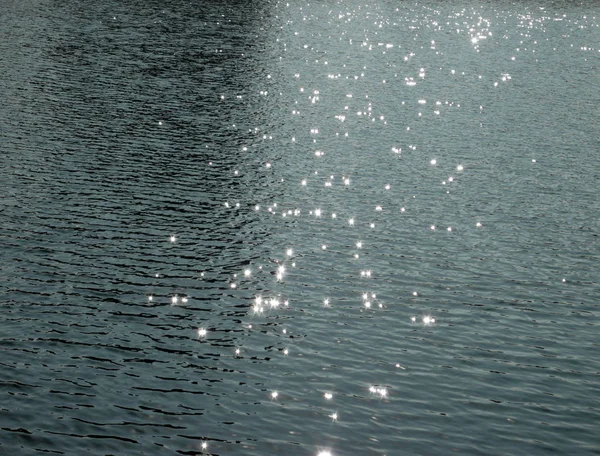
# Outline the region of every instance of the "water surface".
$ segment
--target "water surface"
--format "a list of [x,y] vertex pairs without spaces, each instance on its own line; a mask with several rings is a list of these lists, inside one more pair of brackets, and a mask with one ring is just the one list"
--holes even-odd
[[0,454],[143,454],[298,455],[599,454],[598,254],[600,115],[600,9],[597,3],[553,2],[276,2],[83,2],[39,0],[7,3],[0,18],[1,237],[0,336]]

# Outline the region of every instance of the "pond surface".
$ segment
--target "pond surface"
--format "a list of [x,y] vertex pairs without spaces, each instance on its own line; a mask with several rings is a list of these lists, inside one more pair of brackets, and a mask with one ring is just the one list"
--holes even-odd
[[596,2],[405,2],[348,0],[335,2],[217,1],[200,2],[28,0],[5,4],[0,19],[0,194],[0,453],[8,455],[58,454],[79,455],[487,455],[600,454],[599,301],[600,5]]

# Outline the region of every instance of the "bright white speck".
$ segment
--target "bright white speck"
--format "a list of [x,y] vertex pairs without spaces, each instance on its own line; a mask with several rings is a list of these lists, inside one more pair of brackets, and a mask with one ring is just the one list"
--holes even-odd
[[433,159],[430,161],[431,165],[436,165],[437,163],[436,159]]
[[182,303],[186,303],[188,302],[188,298],[186,297],[182,297]]
[[327,245],[324,244],[321,246],[322,250],[326,250],[327,249]]
[[432,231],[436,229],[435,225],[431,225],[430,229],[432,230]]
[[335,412],[328,416],[334,421],[335,421],[338,419],[338,415],[337,412]]
[[413,296],[418,296],[418,292],[415,291],[411,294],[413,294]]
[[249,277],[251,274],[251,270],[249,269],[245,269],[244,271],[244,275],[245,277]]
[[453,231],[452,230],[452,227],[448,227],[447,230],[449,232]]
[[480,227],[483,225],[479,222],[477,222],[476,225],[476,227]]
[[422,319],[424,325],[430,325],[435,323],[435,319],[432,317],[428,316],[424,316]]
[[333,393],[328,392],[324,393],[324,398],[327,400],[331,400],[333,396],[332,394]]
[[411,318],[411,322],[414,323],[416,322],[416,316],[412,316]]
[[148,301],[151,301],[149,302],[153,301],[153,296],[151,295],[148,296]]
[[198,337],[202,337],[200,338],[206,337],[207,333],[207,330],[204,328],[199,328],[197,332],[198,332]]
[[333,455],[330,451],[324,450],[325,451],[321,451],[316,455],[319,456],[333,456]]
[[330,303],[330,301],[327,297],[326,299],[324,299],[323,303],[325,307],[329,307]]
[[292,256],[293,254],[293,249],[289,248],[286,252],[287,256]]
[[284,355],[285,355],[287,356],[289,352],[289,351],[286,347],[283,351]]
[[279,393],[276,391],[272,391],[271,393],[271,397],[272,399],[276,399],[277,398]]
[[177,295],[176,295],[172,297],[171,300],[172,304],[176,304],[178,303],[178,299],[179,299]]
[[177,240],[177,238],[173,235],[171,236],[170,237],[170,241],[171,243],[175,243]]
[[348,221],[348,223],[351,227],[352,226],[356,223],[355,222],[354,218],[350,218]]
[[208,445],[207,442],[203,441],[201,444],[201,446],[202,450],[206,450]]

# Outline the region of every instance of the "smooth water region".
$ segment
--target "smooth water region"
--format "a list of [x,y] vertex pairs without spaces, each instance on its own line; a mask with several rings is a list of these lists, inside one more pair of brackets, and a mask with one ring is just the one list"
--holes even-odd
[[485,455],[600,454],[598,323],[600,92],[600,6],[595,2],[293,2],[28,1],[5,4],[0,19],[1,159],[0,418],[0,454],[187,455]]

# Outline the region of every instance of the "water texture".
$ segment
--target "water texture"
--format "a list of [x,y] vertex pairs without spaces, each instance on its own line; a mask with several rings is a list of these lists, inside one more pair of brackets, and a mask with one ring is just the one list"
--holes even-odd
[[0,454],[131,455],[583,455],[600,454],[599,307],[600,5],[596,2],[409,2],[342,0],[335,2],[201,1],[4,1],[0,13]]

